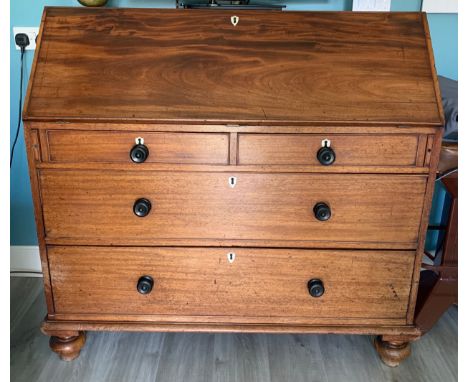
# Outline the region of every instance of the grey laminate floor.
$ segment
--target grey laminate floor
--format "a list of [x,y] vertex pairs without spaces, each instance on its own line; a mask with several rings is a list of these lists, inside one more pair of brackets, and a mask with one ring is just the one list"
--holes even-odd
[[364,336],[330,335],[200,334],[129,333],[90,332],[80,357],[73,362],[64,362],[48,349],[48,338],[39,331],[40,322],[46,314],[41,278],[26,278],[12,277],[11,284],[11,381],[34,381],[61,382],[82,381],[143,382],[147,381],[168,382],[214,381],[239,382],[289,382],[318,381],[333,382],[400,381],[449,382],[457,380],[457,309],[453,306],[429,333],[413,345],[413,355],[396,369],[389,368],[382,364],[372,347],[370,337]]

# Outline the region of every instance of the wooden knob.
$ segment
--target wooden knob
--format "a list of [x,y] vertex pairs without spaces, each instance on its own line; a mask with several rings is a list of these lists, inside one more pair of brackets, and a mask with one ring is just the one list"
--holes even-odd
[[152,290],[153,288],[154,282],[151,276],[149,276],[145,275],[145,276],[140,277],[137,284],[137,289],[140,294],[149,294]]
[[130,156],[131,160],[135,163],[141,163],[145,162],[149,155],[149,150],[145,145],[141,144],[134,145],[130,152]]
[[324,293],[325,289],[322,281],[318,279],[310,279],[308,283],[308,287],[309,293],[311,296],[316,298],[321,297]]
[[322,147],[317,153],[317,158],[319,162],[323,165],[327,166],[332,164],[335,160],[335,154],[334,150],[330,147]]
[[136,200],[134,204],[133,210],[135,215],[139,217],[144,217],[148,215],[151,210],[151,202],[147,199],[143,198],[139,198],[141,199]]
[[331,210],[329,206],[325,203],[322,202],[318,202],[314,207],[313,211],[315,216],[317,220],[321,221],[325,221],[330,219],[331,215]]

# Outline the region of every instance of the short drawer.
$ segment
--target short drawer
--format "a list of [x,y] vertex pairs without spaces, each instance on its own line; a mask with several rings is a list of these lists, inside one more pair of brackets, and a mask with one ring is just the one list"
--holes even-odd
[[[241,322],[249,317],[258,317],[258,322],[271,323],[281,322],[281,318],[288,318],[288,322],[317,323],[329,324],[340,319],[373,320],[391,319],[404,321],[408,304],[414,257],[414,251],[357,251],[227,248],[194,248],[106,247],[52,246],[47,249],[56,313],[63,314],[175,315],[178,321],[190,316],[217,316],[219,321],[230,320]],[[138,291],[138,283],[144,275],[152,278],[153,286],[149,293],[143,294]]]
[[424,155],[426,147],[426,136],[412,135],[383,135],[379,134],[371,135],[356,135],[336,134],[332,135],[298,134],[240,134],[238,140],[238,164],[243,165],[302,165],[319,166],[323,165],[318,156],[319,151],[325,145],[329,146],[335,157],[330,164],[324,165],[341,166],[422,166],[424,162]]
[[132,163],[131,151],[137,144],[142,143],[149,152],[144,162],[151,163],[196,164],[213,164],[218,165],[229,164],[229,135],[222,133],[189,133],[153,132],[83,131],[49,130],[47,134],[49,158],[51,162],[83,162]]
[[[154,245],[171,240],[213,241],[256,240],[267,242],[263,246],[309,246],[313,243],[331,247],[346,243],[366,248],[382,247],[404,249],[416,247],[427,178],[423,176],[386,175],[245,173],[126,171],[41,170],[40,178],[46,237],[49,243],[58,244],[63,242],[79,244],[83,241],[99,244]],[[149,211],[144,204],[150,205]]]

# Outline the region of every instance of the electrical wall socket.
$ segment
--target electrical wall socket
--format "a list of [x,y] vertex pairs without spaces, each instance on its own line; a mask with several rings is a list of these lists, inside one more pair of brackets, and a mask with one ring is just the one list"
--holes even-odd
[[[16,35],[20,33],[24,33],[28,35],[30,44],[26,47],[26,50],[35,50],[36,46],[36,37],[38,36],[39,32],[39,27],[13,27],[13,39],[14,41]],[[16,50],[20,50],[19,46],[15,44],[16,46]]]
[[353,0],[353,11],[390,11],[391,4],[391,0]]

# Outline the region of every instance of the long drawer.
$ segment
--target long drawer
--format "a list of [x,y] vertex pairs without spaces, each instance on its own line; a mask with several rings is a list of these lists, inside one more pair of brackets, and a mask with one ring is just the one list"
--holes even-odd
[[[83,171],[41,170],[40,177],[46,237],[50,244],[59,239],[86,239],[86,244],[120,244],[157,245],[161,239],[232,240],[262,240],[269,246],[268,241],[283,242],[301,241],[306,243],[319,242],[335,245],[344,242],[371,244],[399,243],[401,248],[416,247],[426,179],[422,176],[299,174],[281,174],[158,172]],[[136,200],[145,199],[151,203],[149,214],[143,217],[135,215]],[[328,220],[319,220],[313,208],[320,204],[326,205],[331,215]]]
[[[227,248],[182,248],[49,246],[48,253],[55,308],[57,314],[147,315],[176,316],[183,321],[183,317],[206,316],[208,320],[232,320],[242,322],[256,316],[258,322],[275,323],[287,317],[289,322],[316,323],[331,324],[343,319],[366,320],[399,320],[404,323],[409,296],[414,257],[413,251],[359,251]],[[140,293],[137,288],[142,276],[150,276],[154,287],[146,294]],[[311,280],[315,280],[313,296],[310,292]]]

